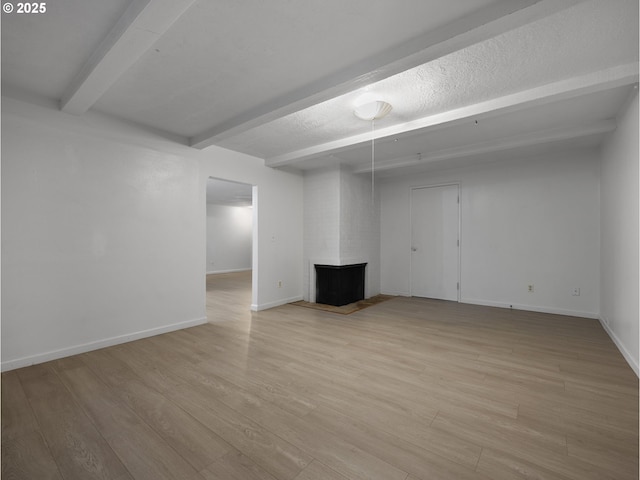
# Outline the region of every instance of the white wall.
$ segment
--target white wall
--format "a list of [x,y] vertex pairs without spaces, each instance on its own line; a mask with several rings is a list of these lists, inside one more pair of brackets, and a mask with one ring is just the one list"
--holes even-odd
[[[301,175],[264,167],[264,161],[255,157],[216,147],[209,147],[199,155],[200,161],[200,182],[201,202],[198,209],[204,220],[206,213],[206,184],[209,177],[253,185],[253,272],[252,276],[253,286],[252,310],[258,311],[302,299],[303,208],[303,179]],[[203,220],[201,235],[203,256],[201,265],[205,265],[204,246],[206,235],[205,224]]]
[[252,221],[253,213],[251,208],[243,206],[234,206],[207,204],[206,211],[207,231],[206,235],[207,239],[206,270],[208,274],[232,272],[252,269]]
[[[260,159],[213,147],[200,152],[140,128],[91,113],[78,117],[61,113],[54,103],[37,105],[2,97],[2,370],[7,370],[174,329],[205,322],[206,204],[206,181],[209,176],[250,183],[259,191],[258,229],[254,234],[258,292],[253,308],[259,309],[301,298],[302,249],[302,177],[265,168]],[[276,279],[283,279],[283,288],[275,288]]]
[[638,375],[639,323],[639,200],[638,96],[636,92],[626,109],[619,115],[617,129],[606,142],[602,151],[601,178],[601,322],[634,370]]
[[315,273],[313,265],[317,263],[341,265],[340,254],[340,167],[336,166],[305,172],[304,177],[304,248],[303,283],[303,298],[307,301],[315,301]]
[[[381,187],[381,289],[383,293],[410,295],[410,239],[409,194],[411,187],[453,183],[461,183],[461,301],[464,302],[591,317],[596,318],[599,311],[599,168],[597,151],[583,150],[552,156],[511,160],[409,177],[386,180]],[[580,287],[581,296],[571,296],[573,287]],[[533,294],[526,291],[529,284],[535,285]]]
[[340,254],[340,170],[338,165],[330,168],[310,171],[304,174],[304,252],[305,258],[314,257],[332,259],[338,262]]
[[365,297],[370,297],[379,293],[379,213],[378,205],[372,202],[370,178],[354,174],[349,167],[336,165],[325,168],[306,172],[304,176],[304,299],[310,301],[315,301],[315,272],[313,267],[314,263],[337,265],[343,265],[367,262],[365,273]]
[[354,174],[348,167],[342,167],[340,194],[340,254],[344,263],[356,263],[367,262],[365,285],[365,297],[370,297],[380,293],[380,221],[378,196],[372,197],[371,176]]

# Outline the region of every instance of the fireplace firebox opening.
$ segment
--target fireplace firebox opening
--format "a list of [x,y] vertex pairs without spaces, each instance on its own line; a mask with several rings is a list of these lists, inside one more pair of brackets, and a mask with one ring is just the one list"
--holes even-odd
[[365,272],[366,262],[361,264],[343,265],[339,266],[335,265],[323,265],[315,264],[316,276],[316,303],[331,305],[336,306],[341,306],[356,302],[364,299],[365,291]]

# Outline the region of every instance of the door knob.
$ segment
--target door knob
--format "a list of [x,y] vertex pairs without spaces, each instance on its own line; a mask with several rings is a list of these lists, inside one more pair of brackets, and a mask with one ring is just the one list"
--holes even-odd
[[417,248],[416,247],[412,247],[411,250],[412,252],[416,252],[417,250]]

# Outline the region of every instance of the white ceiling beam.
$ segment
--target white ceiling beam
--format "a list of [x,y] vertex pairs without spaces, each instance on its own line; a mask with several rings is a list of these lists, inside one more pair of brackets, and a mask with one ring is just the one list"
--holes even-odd
[[134,0],[129,6],[109,33],[89,58],[67,88],[60,101],[61,110],[73,114],[83,114],[119,79],[121,75],[137,61],[196,0]]
[[[558,129],[531,132],[502,139],[483,142],[441,150],[418,158],[414,155],[375,163],[375,172],[384,171],[402,167],[414,166],[457,158],[462,158],[520,148],[551,143],[612,132],[616,127],[616,120],[602,120],[591,124],[566,127]],[[354,173],[370,173],[372,169],[370,163],[354,169]]]
[[467,47],[550,15],[579,3],[585,0],[502,0],[474,13],[412,39],[400,45],[341,70],[243,113],[193,137],[190,142],[191,146],[202,149],[215,144],[220,141],[329,99],[358,89]]
[[[634,62],[560,81],[449,111],[380,129],[375,131],[375,138],[380,139],[399,135],[410,132],[428,132],[481,118],[489,118],[546,104],[636,83],[638,79],[639,63]],[[372,136],[370,132],[361,134],[295,151],[266,159],[264,164],[270,167],[282,167],[304,160],[318,157],[351,147],[357,146],[371,141]]]

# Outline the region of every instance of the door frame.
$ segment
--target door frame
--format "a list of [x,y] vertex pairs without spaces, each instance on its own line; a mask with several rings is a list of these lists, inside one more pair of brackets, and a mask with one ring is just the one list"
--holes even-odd
[[458,255],[457,282],[458,286],[457,291],[457,302],[461,301],[462,284],[461,279],[461,271],[462,259],[461,252],[462,242],[461,235],[462,231],[461,206],[461,182],[448,182],[446,183],[441,183],[413,186],[409,187],[409,243],[408,247],[409,261],[409,295],[413,297],[413,268],[412,255],[413,225],[413,191],[421,189],[453,186],[457,187],[458,195]]
[[[204,256],[206,261],[207,255],[208,238],[206,225],[207,205],[207,188],[209,179],[225,182],[244,185],[251,188],[251,194],[252,200],[251,204],[252,212],[252,243],[251,250],[252,254],[251,263],[251,304],[247,307],[252,311],[257,311],[259,287],[258,278],[258,207],[258,195],[259,189],[258,185],[213,175],[207,175],[204,180],[205,214],[204,244],[205,246]],[[205,266],[205,309],[206,307],[206,279],[208,266]]]

